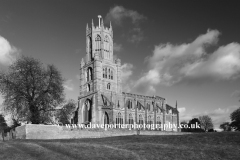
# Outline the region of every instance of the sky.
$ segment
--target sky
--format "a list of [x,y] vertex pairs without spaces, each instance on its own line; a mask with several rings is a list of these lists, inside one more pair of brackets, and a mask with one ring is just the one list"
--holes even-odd
[[[64,84],[66,98],[76,100],[79,95],[79,76],[80,62],[86,53],[86,23],[90,26],[93,18],[94,25],[98,25],[98,14],[103,17],[104,25],[109,27],[110,21],[113,27],[114,47],[114,55],[121,59],[122,67],[123,91],[146,95],[156,95],[166,98],[167,103],[175,107],[176,101],[180,112],[180,121],[188,121],[203,115],[209,115],[212,119],[216,130],[222,122],[230,121],[229,114],[240,106],[240,21],[240,13],[237,1],[194,1],[190,0],[172,1],[123,0],[119,1],[113,0],[91,0],[87,1],[71,0],[0,0],[0,69],[5,70],[20,55],[31,56],[40,60],[45,64],[53,64],[59,69],[66,80]],[[0,103],[4,100],[0,97]]]

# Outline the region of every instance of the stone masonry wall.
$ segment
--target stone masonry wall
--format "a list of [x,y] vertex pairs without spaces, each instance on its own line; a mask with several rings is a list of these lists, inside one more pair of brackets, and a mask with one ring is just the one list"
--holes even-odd
[[64,126],[49,125],[45,125],[25,124],[27,125],[17,127],[16,130],[16,138],[19,139],[67,139],[88,138],[95,138],[106,137],[119,136],[138,135],[136,134],[145,135],[179,135],[186,134],[188,133],[178,132],[171,132],[151,131],[144,130],[138,131],[134,130],[122,129],[106,129],[108,130],[102,129],[76,129],[78,128],[72,129],[68,129]]

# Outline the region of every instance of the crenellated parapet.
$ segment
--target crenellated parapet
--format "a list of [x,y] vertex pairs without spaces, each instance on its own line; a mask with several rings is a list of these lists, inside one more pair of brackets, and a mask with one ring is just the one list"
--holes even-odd
[[[103,32],[109,34],[112,38],[113,36],[113,32],[111,22],[110,23],[109,27],[104,26],[103,18],[102,20],[100,16],[99,19],[99,25],[97,25],[95,26],[93,21],[92,19],[92,24],[90,28],[87,23],[86,30],[86,34],[87,36],[92,34],[94,32]],[[101,20],[101,24],[100,22]]]

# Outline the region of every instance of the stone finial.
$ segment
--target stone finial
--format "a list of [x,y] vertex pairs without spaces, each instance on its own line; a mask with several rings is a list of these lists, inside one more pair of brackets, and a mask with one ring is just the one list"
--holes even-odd
[[98,15],[99,21],[99,29],[100,27],[100,21],[102,17],[100,16],[102,15]]

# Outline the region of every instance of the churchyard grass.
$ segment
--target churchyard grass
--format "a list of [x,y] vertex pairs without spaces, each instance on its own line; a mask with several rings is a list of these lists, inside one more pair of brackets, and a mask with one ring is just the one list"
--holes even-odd
[[50,140],[12,140],[4,142],[0,141],[0,160],[6,160],[10,159],[19,160],[33,160],[38,159],[42,160],[49,159],[65,160],[76,159],[98,159],[96,160],[107,159],[111,160],[116,159],[132,159],[130,160],[139,159],[174,159],[178,160],[197,159],[212,159],[210,160],[219,159],[240,159],[240,132],[222,132],[220,133],[198,133],[187,135],[172,135],[150,136],[142,136],[140,135],[102,138],[74,139]]

